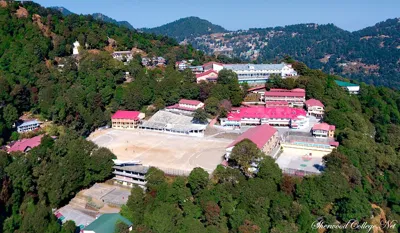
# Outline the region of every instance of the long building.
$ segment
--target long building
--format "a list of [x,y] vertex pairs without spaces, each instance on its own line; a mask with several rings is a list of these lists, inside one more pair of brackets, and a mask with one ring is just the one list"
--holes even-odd
[[291,64],[282,63],[280,64],[229,64],[223,65],[223,68],[231,70],[237,74],[238,76],[239,83],[245,83],[243,82],[252,83],[265,83],[270,77],[270,75],[275,74],[279,75],[283,78],[293,76],[297,76],[297,72],[293,69]]
[[269,156],[273,149],[277,147],[279,143],[278,131],[274,128],[272,126],[266,125],[262,125],[252,128],[249,129],[241,135],[234,141],[229,145],[226,148],[226,150],[225,159],[228,160],[233,149],[237,144],[246,139],[250,140],[251,141],[262,151]]
[[231,111],[226,118],[221,118],[220,122],[222,126],[239,127],[247,125],[262,125],[266,124],[274,126],[283,126],[290,127],[296,129],[305,127],[309,124],[306,111],[302,109],[298,108],[284,107],[263,107],[254,106],[252,107],[244,107],[236,108]]
[[341,88],[345,90],[350,94],[358,94],[360,90],[360,86],[356,84],[348,82],[341,81],[339,80],[335,80],[336,84],[341,87]]
[[178,102],[179,103],[174,105],[166,107],[166,111],[181,113],[187,113],[191,114],[196,110],[204,107],[204,103],[201,103],[203,102],[196,100],[192,100],[182,99]]
[[25,121],[21,123],[17,124],[17,132],[19,133],[23,133],[33,131],[39,128],[41,123],[39,121],[35,120],[28,120],[30,121]]
[[136,129],[139,124],[141,120],[145,117],[144,113],[142,113],[138,111],[126,111],[118,110],[111,118],[112,124],[112,128],[119,129]]
[[280,101],[288,102],[289,106],[294,107],[303,107],[306,100],[306,94],[305,90],[300,88],[296,88],[296,89],[289,90],[285,89],[269,89],[271,90],[265,92],[263,97],[265,102],[269,102],[276,101],[282,102]]
[[136,184],[137,185],[144,186],[147,182],[145,177],[148,171],[149,167],[144,166],[140,165],[125,165],[117,166],[117,165],[113,167],[113,174],[116,176],[112,179],[118,184],[131,187]]

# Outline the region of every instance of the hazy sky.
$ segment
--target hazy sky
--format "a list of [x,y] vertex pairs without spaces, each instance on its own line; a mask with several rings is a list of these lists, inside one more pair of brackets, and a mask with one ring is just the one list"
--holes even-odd
[[360,29],[390,18],[400,17],[400,0],[288,0],[284,1],[276,0],[203,0],[196,1],[167,0],[36,0],[35,2],[47,7],[52,6],[62,6],[75,13],[86,14],[99,12],[120,21],[125,20],[129,22],[136,28],[159,26],[187,16],[197,16],[224,27],[229,30],[246,29],[253,27],[261,27],[282,26],[301,23],[317,23],[321,24],[332,23],[344,29],[352,31]]

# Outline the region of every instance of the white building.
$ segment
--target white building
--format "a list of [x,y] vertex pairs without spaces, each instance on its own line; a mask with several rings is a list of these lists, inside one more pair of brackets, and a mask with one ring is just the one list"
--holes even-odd
[[341,81],[337,80],[335,80],[336,84],[340,86],[341,88],[345,90],[350,94],[358,94],[360,90],[360,86],[356,84],[348,82]]
[[22,133],[29,132],[35,130],[39,128],[41,123],[39,121],[35,120],[31,120],[29,121],[25,121],[19,124],[17,124],[17,131],[18,133]]
[[234,71],[238,75],[238,79],[240,83],[246,82],[249,83],[265,83],[269,78],[271,74],[275,74],[279,75],[283,78],[293,76],[297,76],[297,72],[293,69],[291,64],[282,63],[280,64],[229,64],[223,65],[223,68]]
[[114,59],[121,61],[122,61],[126,60],[124,61],[128,62],[133,59],[133,55],[131,51],[114,51],[112,55]]
[[77,41],[76,40],[73,44],[74,48],[73,49],[73,55],[79,55],[79,51],[80,43]]
[[314,99],[310,99],[305,102],[307,111],[309,115],[312,115],[318,117],[323,117],[324,115],[324,106],[321,101]]
[[147,182],[145,178],[146,175],[149,168],[149,167],[144,166],[140,165],[129,165],[117,166],[117,165],[113,167],[113,174],[116,176],[112,179],[116,182],[114,183],[120,184],[126,186],[133,187],[134,184],[144,187],[145,186]]

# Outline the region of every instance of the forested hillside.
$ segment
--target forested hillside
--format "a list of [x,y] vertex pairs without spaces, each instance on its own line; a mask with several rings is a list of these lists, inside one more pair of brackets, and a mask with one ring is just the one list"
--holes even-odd
[[358,31],[350,32],[339,28],[332,24],[320,25],[311,23],[269,28],[252,28],[248,30],[242,30],[227,32],[223,34],[213,34],[206,32],[193,34],[188,32],[197,29],[197,24],[185,24],[186,19],[179,19],[181,27],[174,23],[161,26],[162,30],[156,28],[147,30],[162,35],[174,36],[179,41],[184,40],[199,49],[209,54],[223,54],[234,57],[238,57],[244,61],[267,62],[274,62],[288,55],[297,60],[304,62],[310,67],[316,69],[321,69],[326,73],[343,75],[350,78],[372,84],[400,89],[400,18],[393,18]]
[[[140,49],[149,55],[163,55],[173,65],[175,60],[192,58],[202,63],[209,59],[189,46],[178,46],[175,40],[164,37],[139,33],[116,25],[99,21],[89,16],[63,15],[57,11],[44,8],[31,2],[20,3],[0,1],[0,131],[1,145],[9,141],[13,124],[23,112],[29,111],[52,124],[47,134],[58,138],[43,137],[41,145],[25,154],[0,152],[0,232],[47,233],[74,233],[75,225],[70,221],[61,228],[50,210],[65,204],[81,189],[110,177],[114,156],[109,150],[98,147],[82,138],[98,127],[109,123],[110,115],[118,109],[141,110],[149,114],[167,105],[176,103],[180,98],[198,99],[220,109],[205,108],[212,115],[227,113],[220,105],[240,105],[246,86],[240,87],[234,73],[229,71],[221,71],[217,83],[196,84],[194,75],[187,70],[181,73],[168,66],[164,69],[146,69],[140,65],[140,57],[136,57],[127,65],[113,59],[110,54],[112,50]],[[148,188],[145,193],[137,187],[121,213],[134,222],[135,232],[305,232],[317,232],[309,226],[319,218],[328,223],[345,223],[350,219],[379,225],[381,218],[388,220],[400,220],[400,93],[389,88],[361,85],[360,95],[349,95],[334,83],[338,77],[309,69],[302,63],[289,61],[301,76],[296,79],[276,80],[269,85],[282,88],[306,88],[308,98],[319,98],[326,106],[326,121],[337,126],[336,137],[340,144],[339,148],[326,158],[326,169],[323,175],[303,179],[284,176],[272,159],[265,159],[256,178],[249,178],[236,169],[218,167],[210,180],[208,174],[200,169],[195,169],[188,178],[178,177],[166,177],[153,167],[148,174]],[[77,40],[83,45],[78,56],[72,56],[72,43]],[[127,70],[133,76],[133,83],[123,78]],[[398,231],[398,223],[395,229],[386,229],[389,233]]]
[[[349,222],[356,221],[346,229],[331,229],[324,232],[378,232],[381,223],[388,223],[380,229],[392,233],[398,232],[399,226],[392,224],[400,220],[400,112],[400,93],[387,88],[362,85],[360,96],[350,95],[335,84],[334,80],[340,77],[327,75],[320,71],[308,69],[303,63],[294,63],[294,67],[300,72],[301,77],[294,79],[277,80],[268,86],[280,88],[306,88],[308,98],[316,98],[322,100],[326,107],[327,114],[326,121],[337,126],[336,137],[340,144],[338,148],[324,158],[326,168],[322,175],[303,178],[285,176],[273,159],[265,155],[256,176],[250,178],[239,169],[219,166],[210,179],[208,173],[200,168],[194,169],[188,178],[180,177],[166,177],[162,171],[152,168],[147,175],[147,189],[145,194],[139,187],[133,189],[127,204],[123,208],[121,213],[132,221],[139,223],[134,232],[158,232],[162,233],[173,232],[239,232],[304,233],[319,232],[317,222],[323,225],[343,226]],[[248,141],[245,148],[247,153],[260,153],[255,144]],[[375,226],[374,230],[368,230],[368,225]]]
[[[110,23],[111,23],[115,24],[119,26],[123,26],[129,29],[131,29],[133,30],[134,28],[129,22],[125,21],[118,21],[107,16],[101,13],[95,13],[91,14],[95,19]],[[65,16],[76,14],[63,7],[51,7],[51,8],[59,11]]]
[[140,30],[150,33],[154,33],[160,35],[165,35],[177,39],[178,41],[182,41],[186,38],[192,38],[203,35],[208,35],[214,33],[219,33],[228,31],[219,25],[215,25],[206,20],[195,17],[186,17],[188,18],[183,18],[167,24],[154,28],[144,28]]

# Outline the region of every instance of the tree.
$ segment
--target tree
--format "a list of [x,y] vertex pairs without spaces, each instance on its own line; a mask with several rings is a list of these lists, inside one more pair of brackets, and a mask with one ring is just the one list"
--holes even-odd
[[201,168],[198,167],[193,169],[188,178],[188,183],[191,190],[193,194],[196,194],[207,186],[209,182],[209,175],[206,171]]
[[361,221],[365,219],[370,217],[371,206],[367,199],[358,193],[352,192],[348,197],[341,199],[339,199],[336,203],[335,208],[335,212],[340,219],[344,222],[347,222],[353,219],[356,219],[357,221]]
[[268,156],[267,156],[260,162],[259,167],[259,169],[257,175],[257,177],[264,179],[268,179],[273,181],[274,183],[278,184],[281,182],[282,176],[282,172],[278,165],[276,164],[274,159]]
[[134,223],[142,223],[144,218],[145,205],[144,200],[144,190],[138,186],[135,185],[131,190],[131,194],[128,199],[127,204],[122,207],[121,210],[121,214],[128,219]]
[[203,124],[208,123],[208,116],[205,110],[201,108],[197,109],[196,109],[193,116],[193,122]]
[[165,182],[164,173],[164,172],[159,169],[151,166],[146,175],[146,179],[147,181],[146,185],[149,189],[150,190],[156,189]]
[[217,83],[222,85],[231,84],[237,82],[238,78],[237,74],[231,70],[224,69],[220,71],[219,70],[218,76]]
[[218,112],[219,105],[219,101],[218,99],[214,97],[211,97],[207,99],[204,104],[205,104],[205,111],[209,114],[215,116]]
[[251,172],[249,170],[251,162],[255,162],[255,161],[264,157],[265,157],[265,154],[251,141],[247,139],[242,140],[242,141],[235,145],[230,156],[230,160],[232,161],[239,166],[243,173],[249,176],[251,176]]
[[18,120],[18,114],[17,110],[13,105],[9,104],[4,108],[3,113],[3,117],[6,123],[6,125],[8,128],[12,128],[13,124]]
[[117,222],[116,224],[114,233],[127,233],[131,232],[129,230],[129,226],[123,222]]
[[62,226],[62,230],[61,233],[76,233],[76,228],[77,228],[74,221],[68,220],[70,221],[66,221]]

